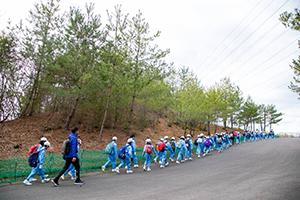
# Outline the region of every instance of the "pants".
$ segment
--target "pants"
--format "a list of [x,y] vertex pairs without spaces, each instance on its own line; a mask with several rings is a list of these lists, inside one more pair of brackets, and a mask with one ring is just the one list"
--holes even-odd
[[160,152],[161,154],[161,165],[163,165],[167,163],[167,151],[165,150],[164,152]]
[[109,154],[108,156],[108,160],[105,164],[104,167],[106,168],[111,162],[112,164],[112,169],[115,169],[116,165],[116,160],[115,156]]
[[119,169],[123,167],[125,164],[127,167],[127,171],[128,171],[132,168],[130,166],[131,162],[129,157],[128,156],[124,159],[120,161],[122,161],[119,165],[118,167]]
[[189,156],[191,159],[192,155],[192,149],[191,148],[187,148],[187,150],[185,154],[185,155],[186,160]]
[[217,146],[217,150],[220,151],[222,150],[222,144],[219,144],[218,142]]
[[230,141],[233,146],[234,144],[234,138],[230,138]]
[[177,161],[182,160],[184,160],[183,151],[184,150],[180,149],[178,151]]
[[197,153],[199,156],[201,152],[203,156],[204,152],[204,147],[202,143],[198,143],[197,149]]
[[145,156],[145,161],[144,166],[147,166],[148,164],[149,169],[151,165],[152,153],[150,154],[146,153]]
[[70,166],[64,174],[65,176],[70,170],[71,172],[71,177],[75,177],[75,172],[76,172],[75,168],[73,164],[70,165]]
[[72,158],[67,158],[65,159],[66,161],[64,167],[62,169],[55,178],[54,180],[57,184],[58,182],[58,181],[61,176],[62,175],[67,171],[71,164],[75,167],[76,173],[76,177],[77,177],[75,181],[76,182],[80,181],[80,170],[79,157],[78,159],[77,157],[75,162],[72,162]]
[[172,152],[170,158],[173,159],[174,159],[176,151],[176,147],[174,151],[173,152],[173,154]]
[[40,169],[39,168],[40,165],[38,164],[36,167],[32,168],[30,175],[25,179],[28,181],[34,177],[38,172],[39,174],[40,175],[42,180],[43,180],[45,179],[43,167]]
[[210,146],[206,147],[208,146],[205,146],[206,152],[206,154],[209,154]]
[[[161,155],[160,157],[161,153],[160,151],[157,151],[157,154],[155,158],[157,161],[161,160]],[[159,160],[159,158],[160,158],[160,159]]]
[[138,161],[137,160],[136,152],[134,152],[133,155],[133,159],[134,165],[137,165]]

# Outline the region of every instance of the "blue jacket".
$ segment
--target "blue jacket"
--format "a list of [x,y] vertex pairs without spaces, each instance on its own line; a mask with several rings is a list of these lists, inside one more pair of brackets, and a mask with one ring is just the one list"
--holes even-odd
[[70,148],[70,152],[69,154],[64,156],[64,158],[71,158],[75,157],[78,158],[78,146],[77,137],[79,136],[73,133],[70,133],[69,138]]
[[39,151],[38,157],[38,161],[40,165],[42,165],[45,158],[45,151],[46,151],[45,147],[44,147],[41,145],[39,145],[36,150],[37,151]]
[[126,157],[132,158],[133,156],[133,149],[131,145],[127,145],[126,154],[125,152]]
[[132,149],[132,153],[133,155],[136,151],[136,144],[133,138],[131,139],[133,140],[131,144]]

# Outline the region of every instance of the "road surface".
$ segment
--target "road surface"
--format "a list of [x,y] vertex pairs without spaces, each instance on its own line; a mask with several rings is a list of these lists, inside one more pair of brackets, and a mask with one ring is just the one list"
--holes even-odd
[[72,180],[60,181],[60,187],[53,187],[52,183],[42,184],[39,182],[34,182],[32,186],[26,186],[22,184],[4,185],[0,185],[0,199],[3,200],[41,199],[45,200],[64,199],[86,199],[90,200],[107,199],[133,200],[144,199],[161,199],[165,200],[174,199],[199,200],[220,199],[238,199],[236,200],[249,199],[277,200],[282,199],[287,200],[300,199],[300,139],[272,139],[272,140],[244,143],[240,145],[235,145],[219,154],[215,151],[209,156],[204,158],[198,159],[194,156],[194,160],[179,165],[172,163],[164,169],[160,169],[158,165],[152,165],[152,172],[144,172],[141,168],[135,169],[133,174],[126,174],[123,168],[119,175],[108,172],[83,175],[82,179],[87,183],[81,187],[73,185]]

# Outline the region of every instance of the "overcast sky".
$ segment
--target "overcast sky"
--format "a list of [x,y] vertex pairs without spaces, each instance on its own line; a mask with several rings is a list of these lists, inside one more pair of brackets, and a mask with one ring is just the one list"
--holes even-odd
[[[107,21],[106,10],[113,11],[115,5],[121,4],[123,13],[129,13],[130,18],[140,10],[150,26],[150,30],[154,33],[158,30],[162,32],[161,37],[154,42],[162,49],[170,48],[171,52],[167,58],[167,62],[174,62],[176,67],[186,66],[193,70],[204,86],[209,86],[227,76],[242,89],[245,99],[250,94],[257,104],[275,104],[278,111],[284,113],[283,120],[277,125],[273,125],[274,132],[300,132],[300,102],[297,95],[288,90],[288,84],[292,79],[293,73],[289,66],[299,55],[297,40],[300,36],[299,32],[290,30],[284,27],[279,20],[279,14],[285,11],[291,11],[300,6],[299,0],[214,0],[176,1],[162,0],[158,1],[124,0],[97,1],[67,0],[61,0],[61,10],[68,10],[70,6],[84,7],[85,2],[95,2],[95,12],[101,15],[104,25]],[[4,29],[9,18],[14,24],[27,17],[29,11],[37,0],[10,0],[1,2],[0,13],[0,30]]]

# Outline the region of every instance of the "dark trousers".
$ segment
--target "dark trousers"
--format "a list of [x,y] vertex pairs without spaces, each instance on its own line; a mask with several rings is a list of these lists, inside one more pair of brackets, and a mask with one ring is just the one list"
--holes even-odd
[[234,145],[234,138],[230,138],[232,145]]
[[76,173],[76,178],[75,182],[81,181],[80,180],[80,167],[79,160],[77,157],[75,162],[72,162],[72,158],[67,158],[65,159],[66,161],[64,167],[62,169],[55,178],[54,181],[57,182],[58,182],[59,178],[65,173],[71,164],[75,167]]

